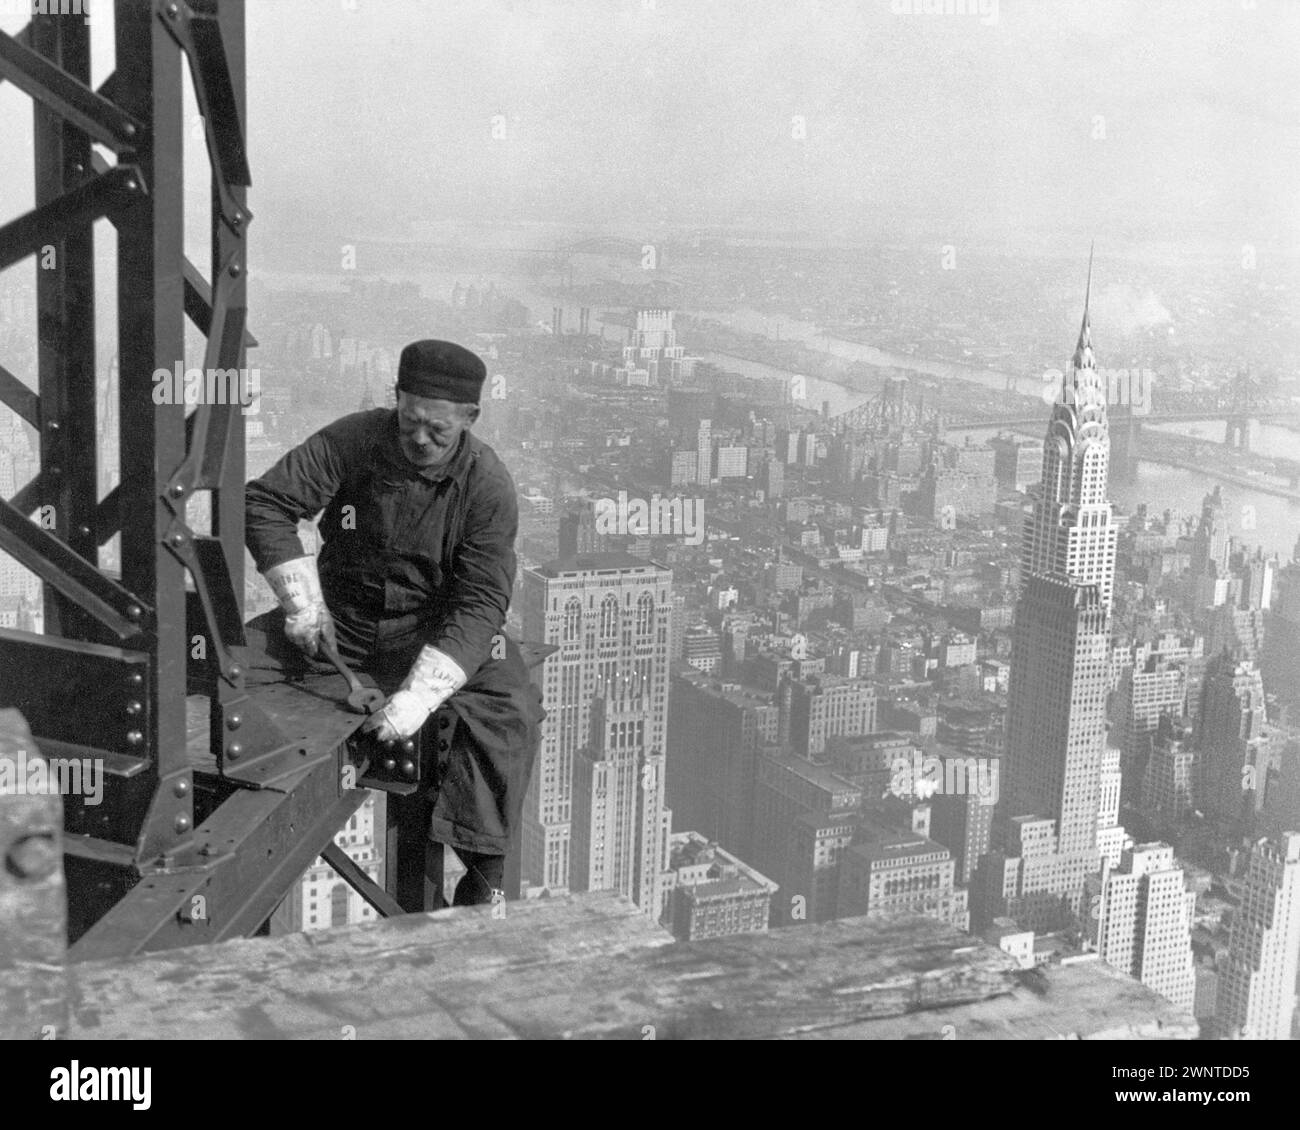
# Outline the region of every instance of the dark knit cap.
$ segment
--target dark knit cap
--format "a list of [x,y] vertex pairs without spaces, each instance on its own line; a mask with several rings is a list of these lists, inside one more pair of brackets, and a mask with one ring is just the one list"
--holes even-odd
[[452,342],[437,340],[422,340],[407,345],[399,357],[397,389],[423,398],[444,400],[455,403],[479,404],[481,388],[486,378],[486,365],[476,354]]

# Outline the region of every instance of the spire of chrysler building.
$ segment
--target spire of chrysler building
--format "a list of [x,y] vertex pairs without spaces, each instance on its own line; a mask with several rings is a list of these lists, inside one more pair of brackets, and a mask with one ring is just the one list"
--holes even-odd
[[1093,258],[1093,245],[1090,245],[1090,250],[1083,316],[1078,340],[1072,362],[1072,367],[1075,371],[1094,368],[1094,359],[1092,350],[1089,307],[1091,278]]

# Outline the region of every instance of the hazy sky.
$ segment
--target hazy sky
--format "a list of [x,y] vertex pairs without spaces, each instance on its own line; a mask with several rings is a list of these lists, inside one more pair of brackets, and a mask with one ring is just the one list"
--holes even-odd
[[[1264,245],[1296,243],[1300,5],[1288,0],[1002,0],[993,16],[896,14],[904,0],[278,0],[249,0],[249,77],[254,207],[263,239],[276,230],[354,227],[356,234],[403,234],[410,219],[553,219],[590,225],[761,222],[874,235],[917,227],[969,235],[1015,229],[1193,232]],[[0,86],[0,217],[12,216],[29,191],[30,115],[14,90]],[[806,138],[792,138],[796,115],[804,119]],[[504,118],[505,138],[493,138],[494,116]]]

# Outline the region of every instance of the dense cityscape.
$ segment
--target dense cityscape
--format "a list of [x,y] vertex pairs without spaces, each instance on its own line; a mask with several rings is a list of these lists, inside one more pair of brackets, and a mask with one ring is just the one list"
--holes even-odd
[[[993,941],[1025,966],[1100,960],[1134,977],[1198,1018],[1204,1035],[1291,1038],[1300,936],[1300,529],[1295,502],[1225,484],[1206,489],[1197,508],[1111,501],[1166,453],[1139,432],[1140,453],[1117,466],[1115,451],[1136,406],[1107,382],[1106,334],[1091,305],[1108,262],[1071,264],[1079,328],[1047,396],[1032,373],[1026,392],[941,380],[918,365],[826,364],[829,352],[749,332],[742,348],[760,367],[737,372],[715,346],[727,311],[665,303],[662,275],[631,288],[619,241],[499,272],[456,275],[436,290],[395,269],[336,280],[303,274],[261,287],[257,393],[245,417],[251,475],[336,415],[393,403],[394,343],[429,327],[482,349],[490,375],[480,432],[509,463],[519,491],[521,568],[508,626],[521,638],[557,646],[537,677],[548,713],[510,897],[616,888],[684,940],[900,911],[921,913]],[[1275,357],[1263,395],[1292,412],[1245,420],[1246,443],[1207,442],[1216,414],[1175,436],[1187,454],[1251,457],[1262,436],[1295,427],[1295,357]],[[277,917],[278,928],[314,930],[375,916],[319,859]],[[382,877],[382,797],[351,820],[337,842],[375,878]],[[0,572],[3,624],[40,630],[38,585],[11,561]],[[33,438],[20,422],[7,435],[0,492],[29,477]],[[732,241],[702,238],[686,278],[729,277]],[[1188,349],[1176,369],[1156,358],[1155,389],[1174,372],[1211,374],[1219,360]],[[793,308],[828,327],[839,310],[808,309],[772,290],[772,326]],[[250,568],[246,615],[274,601]],[[1254,509],[1281,506],[1284,520],[1263,531]],[[1006,358],[969,349],[989,374]]]

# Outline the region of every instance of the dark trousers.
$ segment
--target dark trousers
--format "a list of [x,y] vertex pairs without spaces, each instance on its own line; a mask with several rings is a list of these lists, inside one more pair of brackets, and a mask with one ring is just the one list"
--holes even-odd
[[447,901],[443,882],[445,845],[429,838],[432,797],[426,790],[406,796],[388,794],[388,858],[390,865],[396,860],[394,880],[390,887],[394,898],[407,914],[442,909],[451,906],[486,904],[503,898],[505,856],[480,853],[452,847],[467,871],[457,883],[451,903]]

